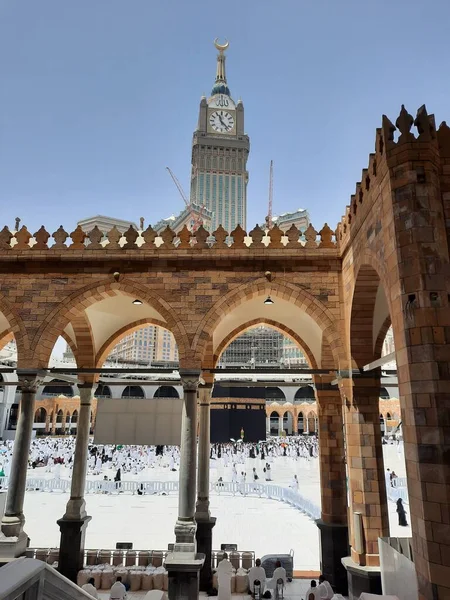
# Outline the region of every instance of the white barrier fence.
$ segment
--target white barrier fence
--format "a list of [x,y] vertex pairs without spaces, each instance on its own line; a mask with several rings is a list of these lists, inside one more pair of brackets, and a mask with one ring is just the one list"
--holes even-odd
[[401,498],[403,502],[409,504],[409,499],[407,487],[407,478],[396,477],[390,481],[386,481],[386,491],[388,499],[394,502]]
[[[219,495],[237,495],[262,497],[287,503],[314,519],[320,519],[320,507],[304,497],[293,489],[272,484],[254,483],[247,483],[243,484],[230,482],[210,483],[210,491]],[[126,493],[136,494],[140,492],[147,495],[167,495],[171,493],[178,493],[178,481],[163,482],[159,481],[123,481],[119,482],[99,480],[86,480],[86,494],[95,493],[113,494]],[[71,480],[65,479],[27,478],[27,491],[55,492],[70,493]],[[406,478],[396,478],[393,485],[387,486],[387,498],[395,503],[400,497],[405,503],[409,503]],[[0,481],[0,490],[7,488],[8,479],[4,476]]]
[[[287,503],[313,519],[319,519],[321,515],[320,507],[292,489],[272,484],[252,483],[243,484],[228,482],[210,483],[210,491],[219,495],[245,496],[262,497]],[[86,494],[95,493],[111,494],[124,493],[136,494],[141,493],[148,495],[156,494],[165,495],[172,493],[178,493],[178,481],[163,482],[159,481],[123,481],[119,482],[99,480],[86,480]],[[53,492],[70,493],[71,481],[66,479],[27,478],[26,487],[28,491]],[[0,481],[0,488],[7,489],[7,478],[3,477]]]

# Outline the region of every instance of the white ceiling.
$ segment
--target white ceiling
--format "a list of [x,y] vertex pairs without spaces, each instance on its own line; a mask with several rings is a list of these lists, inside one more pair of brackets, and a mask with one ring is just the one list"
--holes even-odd
[[[136,305],[132,304],[133,297],[119,293],[115,296],[107,298],[90,306],[86,310],[87,316],[91,325],[94,341],[95,352],[97,353],[109,338],[124,327],[143,319],[156,319],[163,322],[166,322],[162,315],[148,304]],[[65,328],[65,332],[74,340],[74,332],[71,324]]]

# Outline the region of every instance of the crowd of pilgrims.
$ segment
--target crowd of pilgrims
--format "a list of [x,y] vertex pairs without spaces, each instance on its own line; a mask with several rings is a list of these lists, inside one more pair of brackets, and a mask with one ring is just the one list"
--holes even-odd
[[[272,466],[276,458],[286,457],[296,460],[310,461],[318,456],[318,439],[314,436],[288,437],[272,438],[256,443],[250,443],[243,441],[215,444],[211,445],[210,456],[212,469],[216,468],[222,472],[224,468],[231,468],[230,480],[239,484],[260,479],[272,482]],[[138,475],[149,469],[158,468],[166,468],[172,471],[179,471],[180,451],[178,446],[148,446],[96,445],[89,444],[88,475],[108,477],[106,473],[113,471],[115,481],[119,481],[127,474]],[[57,480],[61,477],[61,468],[72,470],[75,445],[75,437],[45,437],[34,439],[31,443],[28,468],[50,474]],[[10,473],[13,448],[13,441],[0,442],[0,477],[9,477]],[[292,487],[298,488],[297,477],[293,476]],[[251,461],[252,473],[247,473],[245,469]],[[218,477],[219,483],[223,481],[223,477]]]

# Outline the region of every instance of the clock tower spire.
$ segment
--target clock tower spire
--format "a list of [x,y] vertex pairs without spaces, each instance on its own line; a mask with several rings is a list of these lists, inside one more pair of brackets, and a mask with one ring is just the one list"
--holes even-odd
[[228,41],[222,45],[218,43],[218,38],[215,39],[214,44],[219,53],[217,56],[217,64],[216,79],[211,94],[212,96],[216,94],[222,94],[230,96],[230,91],[227,84],[226,75],[225,63],[226,59],[225,52],[229,45]]
[[217,60],[216,79],[209,98],[202,97],[200,104],[198,126],[193,136],[191,180],[191,203],[200,209],[203,205],[212,213],[211,232],[221,224],[229,233],[239,224],[246,229],[246,196],[248,177],[246,167],[249,151],[249,138],[244,132],[244,107],[241,100],[235,103],[231,96],[226,77],[225,64],[226,58],[225,53],[230,43],[219,44],[217,37],[213,44],[218,51]]

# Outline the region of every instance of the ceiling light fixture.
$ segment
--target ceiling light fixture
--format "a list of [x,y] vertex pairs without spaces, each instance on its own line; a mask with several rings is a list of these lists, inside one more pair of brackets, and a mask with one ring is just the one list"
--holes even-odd
[[136,299],[132,301],[132,304],[135,305],[141,305],[144,303],[141,300],[137,299]]
[[273,305],[274,303],[275,302],[271,299],[270,294],[264,301],[264,305]]

